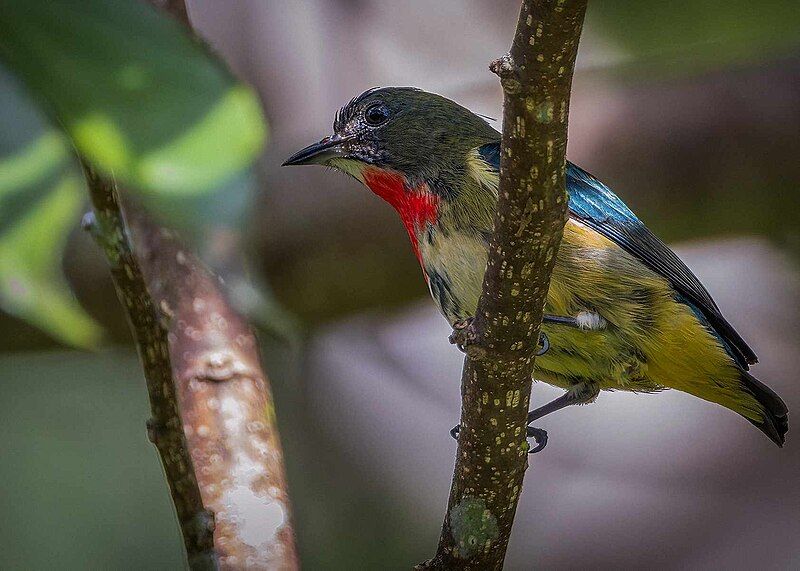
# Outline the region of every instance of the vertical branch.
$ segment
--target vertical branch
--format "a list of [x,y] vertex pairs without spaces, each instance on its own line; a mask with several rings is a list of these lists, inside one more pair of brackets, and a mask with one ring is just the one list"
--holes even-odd
[[504,92],[504,107],[501,167],[498,208],[480,302],[471,329],[462,379],[461,429],[451,490],[436,557],[418,566],[422,569],[502,569],[527,464],[526,418],[530,400],[534,358],[546,295],[567,215],[565,180],[567,122],[572,76],[587,0],[523,0],[511,51],[489,67],[500,77]]

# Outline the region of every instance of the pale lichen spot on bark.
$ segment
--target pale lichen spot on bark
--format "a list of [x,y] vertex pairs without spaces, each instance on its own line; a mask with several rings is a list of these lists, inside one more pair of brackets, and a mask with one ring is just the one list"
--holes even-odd
[[474,556],[481,551],[490,549],[495,540],[499,537],[500,533],[497,523],[497,519],[486,506],[486,501],[482,498],[477,498],[466,496],[448,512],[448,521],[454,544],[453,554],[457,557],[467,559]]
[[525,99],[525,105],[527,112],[531,112],[535,109],[536,105],[536,100],[535,98],[531,96],[527,96]]
[[554,116],[554,103],[549,99],[539,103],[535,108],[535,118],[538,123],[545,124],[549,123],[553,120]]

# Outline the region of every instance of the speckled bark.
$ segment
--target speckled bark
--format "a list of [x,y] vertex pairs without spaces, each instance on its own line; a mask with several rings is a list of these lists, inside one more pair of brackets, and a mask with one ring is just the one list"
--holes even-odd
[[[169,361],[161,361],[154,373],[161,383],[162,396],[145,368],[152,403],[169,397],[173,404],[164,418],[154,415],[147,429],[165,464],[168,458],[191,456],[192,483],[202,502],[193,508],[214,516],[203,538],[214,566],[223,569],[299,569],[291,522],[285,472],[270,386],[260,364],[257,340],[248,323],[230,305],[220,281],[166,229],[156,226],[138,210],[123,211],[112,187],[95,176],[89,178],[96,213],[97,201],[110,200],[109,209],[119,222],[111,234],[125,236],[125,249],[135,251],[132,272],[126,269],[125,276],[143,280],[122,288],[115,272],[115,280],[122,300],[127,294],[120,289],[133,289],[136,294],[147,298],[150,308],[140,307],[144,311],[155,311],[160,328],[165,329]],[[196,39],[184,0],[150,0],[151,4],[182,23]],[[152,333],[133,328],[140,354],[150,355],[146,342]],[[184,538],[198,532],[194,525],[186,525],[180,519]],[[175,433],[175,423],[182,427],[181,442]],[[206,560],[198,559],[198,566],[206,566]],[[129,312],[130,320],[140,319]],[[171,490],[174,485],[167,470]],[[190,566],[196,566],[190,553]]]
[[154,225],[140,211],[123,211],[114,186],[85,166],[94,210],[85,222],[106,253],[117,290],[130,321],[147,382],[152,412],[147,433],[159,451],[182,531],[191,569],[298,569],[298,563],[290,517],[283,461],[270,389],[260,365],[256,338],[246,321],[229,306],[219,280],[167,230]]
[[116,191],[113,185],[102,178],[88,166],[84,165],[93,211],[84,217],[83,227],[91,233],[103,250],[109,263],[118,296],[128,318],[141,360],[150,400],[152,417],[148,422],[148,435],[158,449],[182,533],[189,563],[192,569],[217,569],[217,559],[214,549],[214,514],[205,508],[196,477],[193,463],[183,429],[172,371],[169,335],[169,320],[157,306],[148,291],[131,243]]
[[503,138],[498,208],[480,302],[472,327],[473,340],[463,369],[461,428],[451,492],[436,557],[420,565],[419,569],[498,569],[502,567],[527,466],[526,417],[529,409],[534,358],[545,299],[567,215],[567,198],[565,186],[565,159],[568,111],[572,76],[587,0],[523,1],[518,24],[510,53],[491,64],[491,69],[500,76],[504,92]]
[[257,340],[248,323],[230,307],[219,280],[167,230],[156,227],[137,211],[128,217],[138,258],[151,296],[162,314],[169,319],[168,341],[181,418],[204,504],[215,516],[214,544],[222,569],[296,569],[297,565],[283,460],[270,387],[261,368]]

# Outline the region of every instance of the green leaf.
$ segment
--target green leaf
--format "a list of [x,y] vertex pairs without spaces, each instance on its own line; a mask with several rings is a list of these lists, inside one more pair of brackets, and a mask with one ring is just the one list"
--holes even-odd
[[0,0],[0,56],[67,129],[79,151],[105,173],[114,175],[120,182],[153,193],[192,194],[212,191],[247,167],[256,158],[265,137],[266,129],[257,97],[250,89],[240,84],[197,42],[188,36],[178,23],[159,14],[143,2],[128,0]]
[[72,295],[61,273],[60,260],[67,232],[78,219],[82,203],[83,186],[69,158],[69,148],[66,140],[57,130],[47,128],[34,108],[25,101],[17,85],[13,84],[8,76],[0,72],[0,308],[37,326],[62,342],[81,347],[92,347],[99,341],[101,330],[83,311]]
[[82,182],[76,175],[66,175],[31,209],[0,237],[0,305],[5,311],[28,321],[46,331],[63,342],[80,347],[92,347],[100,340],[100,329],[83,311],[73,298],[59,271],[60,258],[66,232],[74,224],[82,203]]

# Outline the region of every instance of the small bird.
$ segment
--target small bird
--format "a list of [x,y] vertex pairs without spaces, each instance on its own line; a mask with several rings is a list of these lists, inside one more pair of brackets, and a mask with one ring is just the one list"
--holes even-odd
[[[779,396],[747,371],[758,360],[754,352],[726,320],[709,293],[689,269],[604,183],[574,164],[567,162],[566,173],[569,213],[546,302],[542,331],[548,346],[535,361],[534,378],[567,390],[564,395],[529,413],[528,423],[565,406],[593,402],[602,389],[648,393],[673,388],[721,405],[743,416],[780,447],[788,429],[788,409]],[[357,179],[398,211],[434,301],[451,326],[462,327],[475,313],[481,292],[498,193],[501,136],[484,119],[445,97],[409,87],[372,88],[352,100],[335,114],[333,134],[291,156],[283,165],[319,164],[335,168]]]

